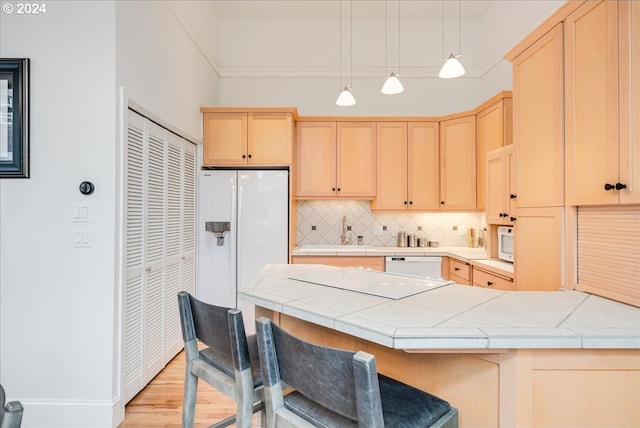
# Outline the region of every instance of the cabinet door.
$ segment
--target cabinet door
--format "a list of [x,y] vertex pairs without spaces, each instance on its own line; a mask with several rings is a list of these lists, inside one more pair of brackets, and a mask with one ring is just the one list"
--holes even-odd
[[203,165],[207,166],[226,165],[245,165],[247,162],[247,123],[248,117],[247,113],[203,113]]
[[441,184],[441,209],[476,209],[476,156],[475,141],[476,137],[475,120],[475,115],[440,122]]
[[409,122],[408,127],[407,152],[408,160],[407,182],[408,196],[410,202],[409,209],[414,210],[433,210],[439,208],[440,170],[440,159],[439,126],[438,122]]
[[248,164],[255,165],[291,165],[292,143],[292,115],[289,113],[249,113],[248,118],[248,146],[247,150]]
[[605,184],[615,185],[618,181],[619,146],[618,141],[618,2],[608,1],[587,2],[567,17],[565,30],[566,98],[566,181],[567,202],[572,205],[617,204],[619,192],[615,189],[605,190]]
[[491,151],[511,143],[511,118],[512,112],[511,105],[512,101],[509,97],[497,101],[491,105],[479,112],[476,119],[477,131],[476,143],[477,157],[476,163],[477,173],[477,193],[476,197],[478,209],[484,209],[486,205],[485,199],[486,185],[486,154]]
[[337,163],[336,167],[337,195],[341,197],[372,199],[376,196],[376,122],[337,122]]
[[409,202],[407,194],[407,122],[379,122],[377,126],[377,187],[376,198],[371,205],[373,209],[385,210],[406,209]]
[[506,204],[506,197],[508,181],[509,179],[507,161],[504,148],[492,151],[487,154],[486,159],[487,166],[486,169],[486,191],[487,195],[486,202],[486,219],[488,224],[508,224],[508,208]]
[[297,122],[296,158],[296,197],[333,197],[336,193],[336,122]]
[[619,1],[620,13],[619,19],[620,25],[620,141],[620,169],[619,173],[620,181],[628,186],[619,192],[620,204],[640,204],[640,1]]
[[564,227],[564,208],[560,207],[544,208],[524,208],[518,207],[518,217],[515,232],[515,245],[514,266],[516,282],[520,291],[548,291],[560,289],[564,284],[564,259],[563,255]]
[[513,60],[513,88],[514,141],[516,153],[517,207],[564,206],[564,99],[563,24],[559,24]]

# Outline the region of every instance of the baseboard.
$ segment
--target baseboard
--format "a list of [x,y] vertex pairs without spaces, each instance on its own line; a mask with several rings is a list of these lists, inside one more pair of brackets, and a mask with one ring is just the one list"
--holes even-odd
[[115,428],[124,420],[124,406],[119,399],[115,401],[87,400],[67,401],[35,400],[21,401],[24,408],[22,428]]

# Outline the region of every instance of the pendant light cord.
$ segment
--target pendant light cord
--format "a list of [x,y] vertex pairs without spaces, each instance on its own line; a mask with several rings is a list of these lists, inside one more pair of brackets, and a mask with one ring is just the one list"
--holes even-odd
[[339,5],[340,10],[339,13],[339,89],[341,92],[342,88],[342,0],[340,0]]
[[353,23],[352,4],[353,4],[352,0],[350,0],[350,89],[354,88],[352,83],[353,81]]
[[385,8],[385,21],[384,19],[385,28],[384,35],[385,39],[385,43],[384,60],[385,69],[384,73],[386,78],[388,72],[388,65],[387,67],[388,62],[387,58],[388,42],[387,32],[388,28],[387,19],[388,11],[387,13],[388,0],[385,0],[384,4]]
[[400,6],[401,0],[398,0],[398,67],[397,74],[400,75],[400,47],[401,43],[400,42],[401,37],[400,24]]
[[444,0],[442,0],[441,4],[442,20],[442,59],[445,59],[445,44],[444,39],[445,35],[444,24]]
[[459,0],[459,51],[458,56],[461,56],[461,0]]

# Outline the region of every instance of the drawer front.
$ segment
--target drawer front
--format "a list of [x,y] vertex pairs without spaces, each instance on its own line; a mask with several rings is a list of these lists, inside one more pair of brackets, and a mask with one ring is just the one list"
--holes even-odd
[[507,291],[517,291],[514,282],[510,280],[500,277],[479,269],[473,268],[473,285],[488,288]]
[[471,281],[471,272],[470,265],[466,263],[453,259],[450,259],[450,274],[461,278],[468,281]]
[[456,283],[460,285],[467,285],[471,286],[472,284],[473,283],[469,280],[461,277],[454,274],[451,274],[449,280],[453,281]]

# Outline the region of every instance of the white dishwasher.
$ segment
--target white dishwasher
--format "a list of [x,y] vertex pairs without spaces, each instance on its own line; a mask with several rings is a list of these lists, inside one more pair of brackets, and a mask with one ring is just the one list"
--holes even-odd
[[390,273],[410,276],[428,279],[441,280],[441,269],[442,257],[436,256],[387,256],[385,259],[385,272]]

